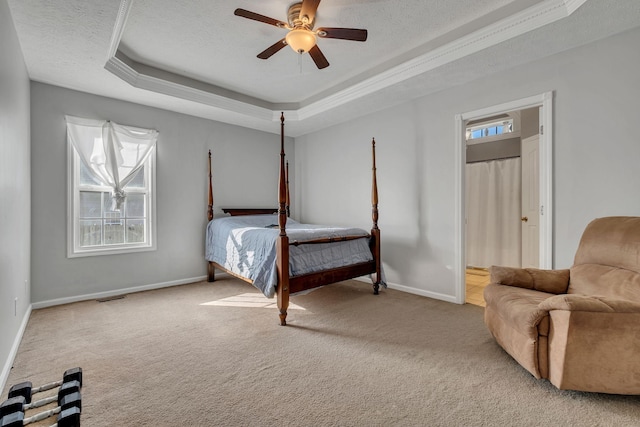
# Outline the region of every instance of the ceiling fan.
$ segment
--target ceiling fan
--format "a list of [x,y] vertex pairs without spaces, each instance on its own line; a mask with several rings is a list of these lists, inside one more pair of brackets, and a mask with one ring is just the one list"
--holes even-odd
[[304,0],[290,6],[288,10],[288,23],[239,8],[234,11],[235,15],[265,23],[288,30],[287,35],[283,38],[256,56],[261,59],[267,59],[288,44],[296,52],[300,54],[309,53],[314,62],[319,69],[328,67],[329,63],[316,43],[316,37],[360,41],[367,41],[367,29],[361,29],[321,27],[314,31],[315,16],[320,0]]

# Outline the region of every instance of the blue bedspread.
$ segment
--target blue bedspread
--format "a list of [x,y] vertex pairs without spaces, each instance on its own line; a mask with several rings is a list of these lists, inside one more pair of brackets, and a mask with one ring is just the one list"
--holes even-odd
[[[277,283],[276,260],[276,242],[279,232],[277,215],[249,215],[218,218],[210,221],[207,227],[205,256],[208,261],[215,262],[234,273],[252,280],[253,284],[268,297],[273,297]],[[290,275],[294,276],[373,260],[369,246],[369,239],[363,238],[341,242],[302,245],[298,246],[290,245]],[[319,225],[303,224],[287,219],[286,230],[290,242],[351,235],[367,235],[367,231],[356,228],[342,228]]]

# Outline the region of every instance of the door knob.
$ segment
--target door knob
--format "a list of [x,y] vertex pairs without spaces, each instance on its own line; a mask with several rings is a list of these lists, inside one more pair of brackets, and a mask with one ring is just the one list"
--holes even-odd
[[521,217],[521,221],[523,222],[527,222],[528,221],[528,217],[524,216],[526,217]]

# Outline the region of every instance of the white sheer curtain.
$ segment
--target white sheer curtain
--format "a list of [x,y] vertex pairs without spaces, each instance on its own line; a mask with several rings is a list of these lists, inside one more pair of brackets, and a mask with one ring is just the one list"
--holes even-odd
[[78,153],[82,161],[96,180],[107,186],[112,187],[112,194],[114,205],[114,210],[119,210],[126,196],[123,189],[133,178],[138,170],[142,167],[156,145],[158,133],[156,130],[143,129],[125,126],[108,121],[66,116],[68,138]]
[[487,268],[494,265],[521,267],[521,163],[520,158],[508,159],[474,163],[466,165],[466,215],[467,219],[466,234],[466,262],[468,266]]

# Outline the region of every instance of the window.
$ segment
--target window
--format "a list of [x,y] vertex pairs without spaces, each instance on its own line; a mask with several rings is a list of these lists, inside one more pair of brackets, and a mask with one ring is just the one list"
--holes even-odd
[[[147,130],[131,128],[126,128],[130,137],[118,138],[111,155],[104,153],[110,144],[103,144],[103,124],[112,125],[108,122],[99,122],[100,126],[83,127],[85,119],[67,117],[69,146],[69,197],[68,256],[73,257],[124,253],[140,251],[155,250],[155,142],[155,138],[150,149],[148,145],[149,140],[136,141],[137,134],[146,135]],[[106,172],[109,168],[109,157],[116,159],[115,178],[110,178]]]
[[510,119],[497,122],[481,124],[482,125],[472,126],[467,128],[466,137],[467,140],[477,139],[481,138],[485,138],[495,136],[513,132],[513,119]]

